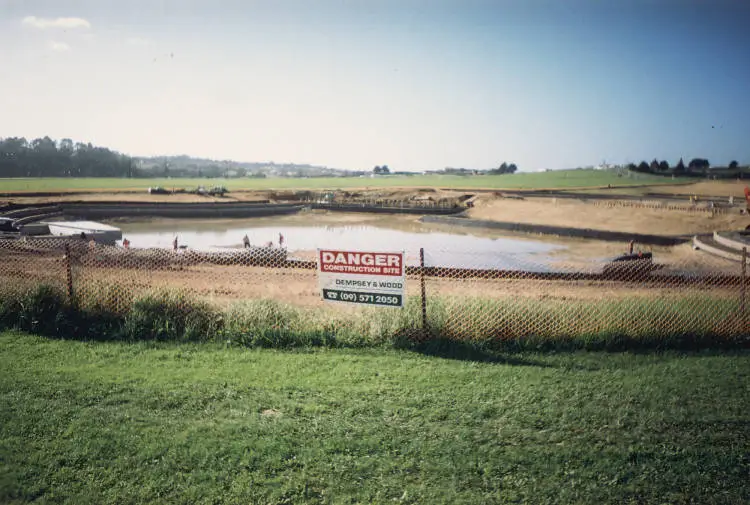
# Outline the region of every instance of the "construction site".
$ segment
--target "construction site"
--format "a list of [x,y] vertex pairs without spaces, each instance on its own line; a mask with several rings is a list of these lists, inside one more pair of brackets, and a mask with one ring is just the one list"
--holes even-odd
[[[509,306],[533,306],[525,323],[512,331],[543,331],[558,335],[602,330],[630,331],[633,322],[621,316],[628,306],[655,312],[649,325],[687,332],[699,327],[728,335],[748,330],[745,315],[746,251],[750,238],[744,229],[750,223],[743,186],[737,199],[737,185],[710,185],[707,190],[723,190],[727,196],[662,192],[658,195],[631,195],[608,192],[544,192],[452,191],[435,189],[343,192],[257,192],[185,201],[186,195],[154,194],[71,196],[55,197],[17,196],[1,210],[7,228],[0,243],[4,289],[28,289],[41,284],[55,285],[77,300],[108,301],[117,310],[126,310],[132,300],[156,290],[179,290],[222,308],[248,300],[270,300],[316,313],[350,314],[346,309],[332,308],[322,298],[316,282],[315,246],[337,247],[364,242],[346,241],[347,233],[385,233],[381,247],[406,250],[407,297],[421,297],[426,308],[440,306],[454,334],[501,338],[509,330],[503,318]],[[198,234],[185,245],[150,247],[136,232],[151,229],[167,239],[197,222],[208,228],[235,230],[230,245],[214,248]],[[240,230],[251,230],[262,222],[265,229],[312,235],[306,242],[294,236],[276,244],[242,246]],[[687,304],[691,310],[676,315],[668,308]],[[587,306],[585,323],[571,322]],[[346,233],[314,237],[325,229]],[[122,227],[135,243],[124,243]],[[716,302],[731,309],[716,311]],[[550,310],[558,316],[542,316]]]

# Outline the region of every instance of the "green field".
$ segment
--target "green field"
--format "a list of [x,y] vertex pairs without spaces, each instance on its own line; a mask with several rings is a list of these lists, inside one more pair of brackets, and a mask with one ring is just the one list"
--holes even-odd
[[36,192],[86,190],[140,190],[153,186],[189,189],[199,186],[223,185],[230,190],[305,189],[328,189],[374,187],[423,187],[456,188],[519,189],[591,187],[660,184],[669,184],[694,181],[633,173],[628,176],[618,177],[614,172],[593,170],[567,170],[539,173],[521,173],[510,175],[482,176],[420,175],[410,176],[391,176],[372,178],[277,178],[255,179],[248,178],[220,179],[181,179],[76,178],[0,179],[0,192]]
[[396,350],[245,350],[209,345],[98,343],[46,339],[18,333],[0,333],[0,502],[5,503],[404,503],[747,503],[750,499],[750,411],[750,353],[650,354],[607,353],[515,354],[494,362],[461,361]]

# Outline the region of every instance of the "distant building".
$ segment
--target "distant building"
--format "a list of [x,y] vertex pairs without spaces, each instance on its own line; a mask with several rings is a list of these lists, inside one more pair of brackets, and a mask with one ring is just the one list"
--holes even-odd
[[618,166],[616,165],[605,163],[600,164],[594,167],[593,168],[597,170],[610,170],[618,168]]

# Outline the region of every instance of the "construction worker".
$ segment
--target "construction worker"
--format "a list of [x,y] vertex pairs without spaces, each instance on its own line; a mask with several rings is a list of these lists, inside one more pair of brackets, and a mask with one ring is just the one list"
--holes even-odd
[[245,236],[243,238],[243,242],[244,248],[250,248],[251,246],[249,238],[247,234],[245,234]]
[[177,236],[175,236],[173,242],[173,250],[176,252],[178,249],[178,240]]
[[279,247],[283,249],[284,237],[280,232],[279,235]]
[[124,238],[122,243],[125,250],[129,249],[130,243],[130,241],[126,238]]

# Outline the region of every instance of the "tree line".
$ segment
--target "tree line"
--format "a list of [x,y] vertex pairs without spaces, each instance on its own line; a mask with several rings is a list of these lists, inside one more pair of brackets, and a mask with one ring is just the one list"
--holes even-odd
[[694,158],[686,165],[681,157],[679,161],[673,168],[666,160],[659,161],[655,159],[650,162],[642,161],[639,164],[631,163],[627,165],[627,169],[634,172],[647,173],[659,175],[696,176],[703,176],[708,175],[711,170],[716,170],[727,169],[736,171],[740,169],[739,164],[736,160],[731,161],[727,167],[712,167],[708,159],[700,158]]
[[135,159],[106,148],[94,146],[90,143],[74,142],[67,138],[56,142],[46,136],[29,141],[19,137],[0,138],[0,176],[5,177],[135,177],[139,176]]
[[490,169],[477,169],[459,168],[447,167],[442,170],[432,172],[434,173],[446,174],[453,175],[492,175],[511,174],[515,173],[518,169],[517,165],[514,163],[503,162],[499,167]]
[[502,174],[512,174],[517,171],[517,167],[515,163],[509,163],[503,162],[498,168],[489,170],[488,173],[493,175]]

